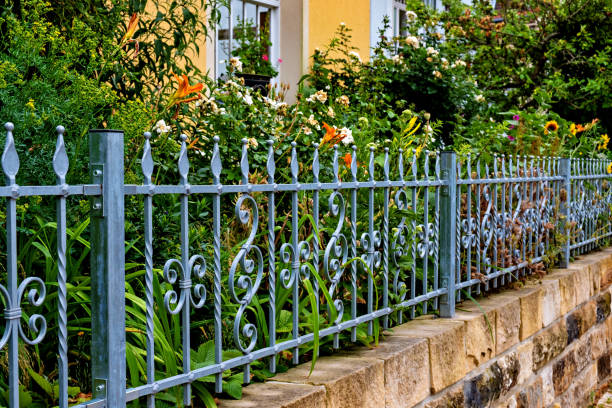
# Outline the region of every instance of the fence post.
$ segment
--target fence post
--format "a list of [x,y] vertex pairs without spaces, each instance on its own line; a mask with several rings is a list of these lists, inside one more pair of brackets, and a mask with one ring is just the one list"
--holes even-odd
[[92,349],[91,353],[93,388],[93,399],[106,399],[106,407],[125,407],[126,369],[125,310],[125,256],[124,233],[124,173],[123,160],[124,148],[123,131],[111,130],[93,130],[89,132],[90,155],[90,172],[92,183],[102,185],[102,195],[91,199],[91,281],[92,323]]
[[446,288],[448,292],[440,298],[440,317],[453,317],[455,313],[455,286],[456,252],[456,234],[457,188],[456,155],[454,151],[443,151],[440,156],[441,174],[441,179],[446,183],[441,187],[440,208],[440,271],[441,287]]
[[570,254],[570,229],[569,225],[571,205],[571,158],[561,158],[559,165],[559,175],[564,177],[562,187],[565,191],[565,200],[562,199],[560,203],[561,216],[563,224],[562,225],[562,230],[566,238],[566,242],[564,243],[561,255],[560,266],[562,268],[566,268],[569,266]]

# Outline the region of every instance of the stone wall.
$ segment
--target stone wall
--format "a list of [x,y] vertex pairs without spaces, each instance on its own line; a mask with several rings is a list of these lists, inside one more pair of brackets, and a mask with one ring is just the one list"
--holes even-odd
[[539,282],[532,282],[519,290],[507,290],[479,302],[480,307],[471,302],[459,304],[456,317],[452,319],[421,318],[394,328],[375,349],[357,348],[319,359],[312,375],[308,377],[310,364],[306,363],[276,376],[265,383],[254,384],[244,388],[244,398],[239,401],[221,400],[221,408],[248,407],[325,408],[348,407],[417,407],[421,408],[464,407],[587,407],[593,391],[611,380],[612,317],[610,313],[612,273],[612,248],[582,257],[565,269],[554,270]]

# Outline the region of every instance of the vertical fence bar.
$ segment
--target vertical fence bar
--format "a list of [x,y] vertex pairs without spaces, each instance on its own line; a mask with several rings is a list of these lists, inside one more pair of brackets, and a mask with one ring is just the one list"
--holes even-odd
[[64,194],[56,199],[57,241],[58,265],[58,273],[57,277],[58,285],[58,323],[59,343],[58,356],[59,408],[68,408],[68,350],[67,343],[68,339],[67,328],[67,284],[66,261],[66,199],[67,187],[65,177],[68,171],[69,163],[65,147],[63,135],[65,130],[61,125],[56,128],[58,134],[56,148],[53,158],[53,166],[56,177],[57,184],[61,186]]
[[[313,191],[313,205],[312,209],[313,215],[313,266],[316,274],[320,276],[320,266],[319,262],[320,250],[319,225],[320,212],[319,207],[320,197],[320,193],[318,189]],[[320,172],[319,149],[319,143],[313,143],[314,151],[312,167],[313,177],[313,183],[317,185],[317,189],[321,187],[319,176]],[[319,284],[317,279],[315,277],[313,284],[315,296],[317,300],[315,306],[317,315],[319,312]],[[317,348],[316,352],[318,356],[319,351]],[[334,340],[337,340],[338,336],[335,336]]]
[[[144,211],[144,231],[145,253],[145,297],[146,319],[146,344],[147,356],[146,360],[147,384],[153,384],[155,381],[155,361],[154,338],[154,314],[153,259],[153,194],[154,188],[152,184],[152,175],[154,168],[150,142],[151,133],[145,131],[144,136],[145,139],[141,164],[144,180],[144,185],[149,187],[149,194],[145,195],[143,199]],[[155,408],[155,396],[152,394],[147,396],[147,408]]]
[[[221,202],[220,202],[222,187],[220,180],[222,165],[219,148],[219,137],[214,135],[213,140],[214,144],[211,165],[211,169],[213,177],[213,182],[217,187],[217,193],[213,195],[212,199],[213,203],[213,252],[214,286],[213,290],[214,294],[214,328],[215,332],[214,337],[215,359],[216,364],[222,363],[222,310],[221,287],[221,277],[222,273],[221,262],[221,243],[220,239],[221,221]],[[215,390],[218,394],[222,392],[222,373],[218,373],[215,378]],[[272,200],[272,207],[274,206]]]
[[[274,347],[276,343],[276,283],[275,260],[275,192],[268,193],[268,247],[269,269],[269,324],[269,347]],[[275,172],[276,168],[274,154],[274,140],[268,140],[268,156],[267,160],[268,184],[275,185]],[[269,366],[272,373],[276,373],[276,353],[271,357]]]
[[2,168],[5,175],[6,185],[12,187],[13,195],[7,198],[6,221],[7,247],[7,303],[4,315],[7,327],[5,329],[8,333],[8,404],[10,408],[16,408],[20,406],[18,389],[19,383],[19,376],[18,353],[19,326],[21,315],[21,311],[19,307],[18,290],[17,257],[17,222],[16,206],[18,194],[18,188],[15,178],[20,165],[13,137],[14,126],[11,122],[4,124],[7,131],[5,147],[2,157]]
[[[291,266],[292,274],[294,278],[292,291],[293,297],[293,302],[292,306],[293,312],[293,326],[292,331],[293,339],[298,339],[299,335],[299,296],[300,266],[299,229],[299,223],[298,180],[299,166],[297,158],[296,146],[297,142],[292,142],[291,161],[290,169],[291,171],[291,181],[293,185],[292,198],[292,214],[291,218],[292,226],[292,231],[291,240],[293,248],[293,261]],[[299,347],[295,346],[293,353],[293,364],[299,364]]]
[[561,204],[560,202],[562,229],[566,240],[563,246],[561,254],[560,267],[565,268],[569,267],[570,252],[570,228],[569,224],[570,220],[571,196],[571,182],[570,178],[571,174],[571,159],[567,158],[561,158],[560,161],[559,174],[564,178],[562,182],[562,187],[565,191],[565,199],[563,199],[563,195],[561,195]]
[[[368,192],[368,234],[369,236],[367,248],[367,254],[368,266],[370,270],[367,276],[367,313],[369,314],[373,312],[374,288],[373,276],[375,272],[375,254],[376,240],[374,228],[374,192],[375,188],[374,173],[374,147],[370,145],[369,163],[368,167],[369,175],[369,180],[372,184],[372,186]],[[371,319],[368,323],[368,328],[367,332],[370,337],[373,333],[373,322]],[[362,235],[362,245],[365,243]]]
[[442,187],[440,201],[440,268],[441,286],[447,289],[447,293],[440,298],[440,316],[445,317],[453,317],[455,313],[455,274],[454,276],[456,255],[455,251],[460,250],[456,246],[456,209],[459,204],[456,200],[457,181],[456,164],[456,153],[449,151],[443,151],[440,156],[441,162],[441,175],[442,179],[445,183]]
[[[384,179],[387,185],[384,189],[383,216],[383,235],[382,239],[383,249],[383,308],[387,310],[388,304],[389,267],[389,214],[388,209],[389,205],[390,189],[389,185],[390,181],[389,174],[389,148],[385,147],[384,152],[385,152],[383,169],[384,175]],[[389,322],[388,314],[385,314],[383,321],[383,329],[388,329],[388,320]]]
[[91,356],[94,398],[106,398],[107,407],[124,407],[126,403],[125,391],[126,383],[125,295],[125,250],[124,227],[124,144],[122,131],[106,130],[93,130],[89,132],[91,178],[94,184],[102,184],[102,198],[96,197],[92,199],[91,217],[91,234],[92,352]]
[[[351,231],[351,259],[355,259],[357,256],[357,189],[357,147],[354,145],[352,146],[353,152],[351,159],[351,179],[354,184],[355,182],[355,188],[351,189],[351,213],[350,217]],[[351,319],[355,320],[357,316],[357,263],[353,261],[351,264]],[[337,144],[334,147],[334,182],[339,184],[338,175],[338,157]],[[351,330],[351,341],[356,343],[357,337],[357,329],[354,325]]]

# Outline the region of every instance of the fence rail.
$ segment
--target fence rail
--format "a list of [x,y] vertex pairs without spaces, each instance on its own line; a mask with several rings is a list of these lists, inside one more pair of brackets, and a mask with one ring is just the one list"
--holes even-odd
[[[544,262],[567,265],[570,257],[602,246],[612,235],[612,177],[602,160],[496,155],[492,163],[457,159],[454,152],[408,152],[370,149],[361,165],[355,146],[348,156],[340,156],[339,146],[334,146],[330,162],[321,163],[322,151],[319,145],[312,146],[312,162],[299,161],[294,142],[288,159],[288,176],[278,176],[274,141],[268,141],[264,184],[251,184],[248,140],[243,140],[239,164],[242,183],[223,185],[219,138],[212,139],[211,184],[191,186],[187,143],[183,135],[177,166],[181,181],[176,185],[154,185],[154,159],[149,134],[145,133],[142,160],[143,185],[124,185],[123,133],[119,131],[92,131],[90,135],[90,184],[66,185],[69,163],[61,127],[57,128],[57,146],[52,162],[58,183],[52,186],[17,186],[19,159],[13,135],[13,125],[9,123],[1,165],[7,181],[0,194],[6,200],[7,286],[0,285],[5,324],[0,349],[7,347],[9,408],[19,407],[19,339],[32,346],[48,337],[47,317],[32,311],[45,303],[47,288],[57,288],[57,323],[59,407],[67,407],[69,378],[68,328],[69,283],[66,271],[67,200],[71,195],[90,199],[92,374],[93,399],[79,407],[118,407],[142,398],[153,408],[157,393],[181,385],[183,405],[191,405],[192,383],[201,378],[213,375],[216,393],[223,390],[223,372],[242,366],[244,383],[249,383],[251,363],[268,358],[268,369],[275,373],[279,354],[289,350],[293,364],[300,363],[300,347],[331,335],[333,348],[339,348],[342,335],[352,342],[376,332],[379,325],[385,329],[422,313],[437,312],[443,317],[453,317],[456,302],[467,296],[501,286],[524,275],[544,270]],[[126,388],[126,352],[125,233],[126,197],[142,199],[144,287],[143,343],[145,347],[143,384]],[[56,200],[57,282],[45,282],[32,272],[27,278],[18,270],[17,201],[29,196],[52,196]],[[159,260],[154,251],[156,199],[179,196],[180,251],[175,258]],[[162,378],[156,370],[156,323],[164,313],[178,316],[182,373]],[[211,317],[214,363],[193,367],[191,357],[194,316],[204,313]],[[190,241],[193,204],[200,199],[211,204],[209,251]],[[231,221],[245,232],[236,247],[227,247],[221,237]],[[322,315],[324,324],[316,331],[299,305],[314,297],[312,315]],[[225,359],[225,344],[231,340],[238,353]],[[154,295],[156,288],[163,288],[163,305]],[[236,219],[226,217],[230,204]],[[279,318],[291,318],[279,327]],[[226,318],[230,305],[234,318]],[[286,219],[282,225],[276,224],[280,216]],[[257,308],[268,312],[258,316]]]

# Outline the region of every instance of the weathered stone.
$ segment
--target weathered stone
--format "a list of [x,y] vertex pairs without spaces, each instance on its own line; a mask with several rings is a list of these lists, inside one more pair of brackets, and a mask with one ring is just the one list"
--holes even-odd
[[505,355],[498,359],[496,363],[501,371],[501,393],[505,394],[513,387],[519,383],[520,371],[521,369],[519,356],[517,351],[513,352]]
[[603,290],[609,287],[612,283],[612,261],[609,261],[612,257],[608,256],[607,259],[602,260],[599,272],[600,278],[600,290]]
[[608,353],[599,358],[597,361],[598,382],[602,382],[608,379],[611,373],[610,358],[610,354]]
[[218,404],[219,408],[259,408],[264,406],[268,408],[326,408],[325,388],[321,386],[315,386],[304,384],[294,384],[270,381],[272,382],[258,383],[252,384],[242,389],[243,396],[241,400],[220,400]]
[[496,353],[499,354],[511,347],[519,342],[519,338],[521,322],[520,303],[519,298],[512,296],[497,296],[496,298],[498,306],[496,309]]
[[607,329],[605,325],[600,325],[590,333],[592,359],[596,360],[602,356],[608,349]]
[[580,337],[591,327],[595,324],[596,318],[596,307],[594,301],[590,301],[572,312],[571,314],[567,316],[566,321],[568,336],[568,344]]
[[542,407],[544,403],[543,392],[543,384],[542,380],[539,376],[535,381],[527,386],[518,394],[516,398],[517,404],[517,408],[527,408]]
[[383,360],[384,364],[385,407],[390,408],[412,406],[418,403],[430,395],[429,351],[427,339],[411,338],[391,335],[379,343],[378,347],[369,349],[361,347],[346,353],[340,353],[339,356],[374,358]]
[[467,370],[470,371],[493,358],[495,355],[495,310],[489,310],[484,313],[479,312],[468,312],[458,311],[453,320],[459,320],[465,322],[466,330],[469,334],[466,338],[466,354]]
[[603,322],[610,314],[611,310],[611,296],[610,292],[606,292],[599,295],[596,300],[596,322],[599,323]]
[[464,408],[464,399],[463,384],[456,384],[458,385],[449,388],[443,392],[438,396],[424,404],[424,408]]
[[561,400],[564,407],[585,407],[589,405],[591,392],[596,388],[597,376],[596,364],[592,364],[587,368],[573,378],[571,387],[563,396]]
[[553,323],[556,319],[560,317],[560,303],[561,301],[560,296],[559,281],[556,279],[544,279],[542,282],[542,289],[543,291],[541,299],[542,305],[541,304],[542,318],[542,327],[546,327]]
[[325,387],[327,408],[352,407],[361,407],[366,408],[383,406],[385,389],[384,380],[384,366],[383,361],[371,358],[351,358],[335,356],[323,357],[318,360],[312,375],[308,376],[310,369],[310,362],[298,366],[285,373],[280,374],[273,378],[276,381],[303,384],[321,385]]
[[555,390],[555,394],[559,395],[567,390],[572,383],[573,378],[576,371],[576,363],[574,353],[572,350],[559,358],[553,365],[553,385]]
[[432,393],[436,393],[448,386],[460,380],[467,372],[465,345],[466,334],[464,322],[459,321],[436,319],[432,320],[415,320],[394,328],[394,336],[428,338],[431,382]]
[[[496,361],[480,374],[464,383],[464,389],[465,407],[474,408],[488,406],[494,401],[498,399],[502,393],[504,376],[500,367]],[[518,362],[515,358],[514,362],[515,368],[515,377],[518,376]]]
[[520,299],[520,312],[521,322],[519,335],[521,341],[535,333],[542,328],[542,317],[541,304],[542,290],[539,288],[527,288],[517,292]]
[[576,363],[576,372],[580,372],[591,363],[591,355],[592,357],[591,348],[591,336],[586,336],[580,339],[574,347],[574,351]]
[[591,279],[591,272],[592,263],[586,263],[580,268],[575,269],[574,277],[575,287],[576,305],[579,305],[587,301],[591,296],[591,286],[592,288]]
[[562,319],[536,335],[533,339],[533,358],[534,370],[538,370],[544,366],[549,361],[560,354],[564,349],[567,343],[567,332],[565,322],[566,321]]
[[520,370],[517,382],[518,384],[522,384],[526,382],[530,377],[533,373],[533,343],[530,341],[518,345],[516,352],[518,358]]
[[553,402],[555,397],[555,393],[553,384],[552,373],[553,372],[552,365],[548,365],[543,368],[539,375],[542,380],[543,402],[544,406],[550,406]]
[[558,277],[559,286],[560,300],[560,311],[561,315],[565,315],[576,306],[576,295],[575,286],[574,271],[570,270],[564,270],[563,272],[554,274]]

